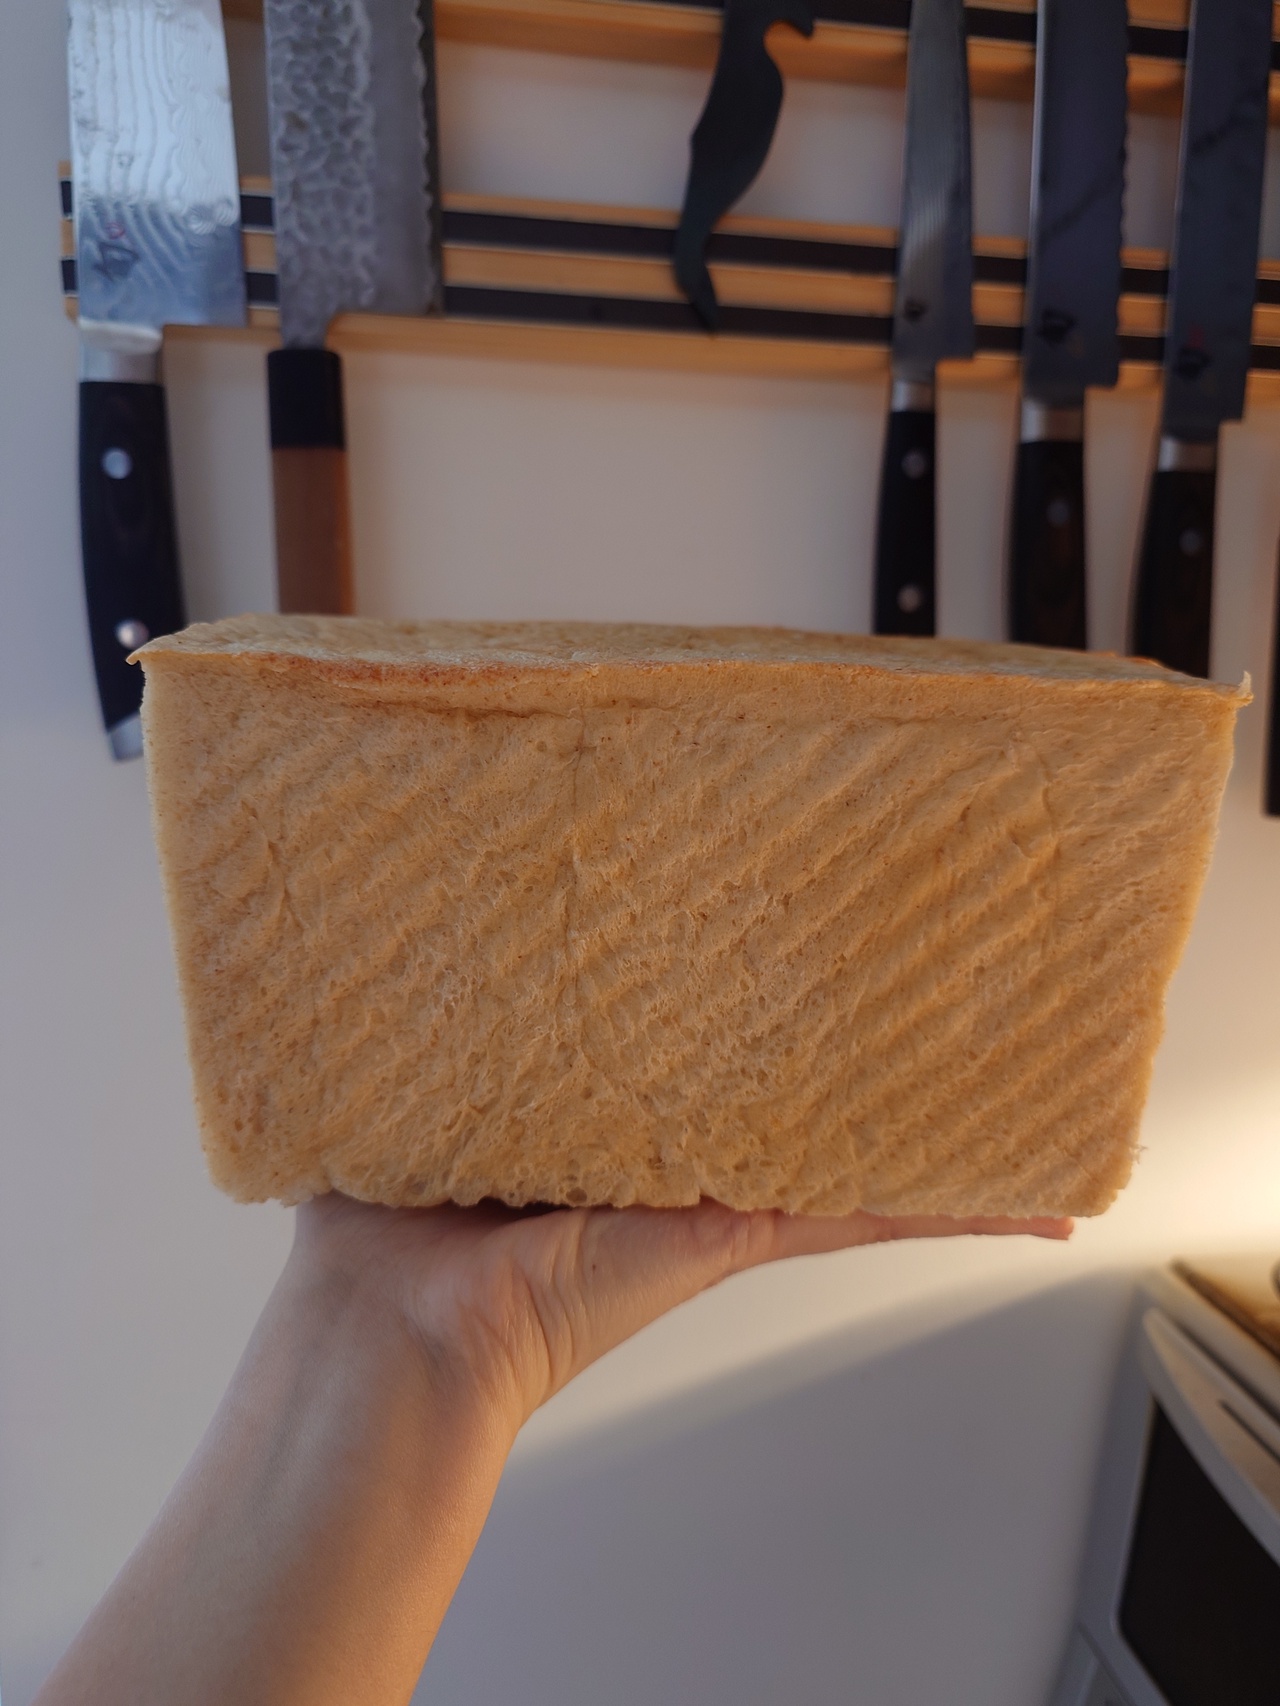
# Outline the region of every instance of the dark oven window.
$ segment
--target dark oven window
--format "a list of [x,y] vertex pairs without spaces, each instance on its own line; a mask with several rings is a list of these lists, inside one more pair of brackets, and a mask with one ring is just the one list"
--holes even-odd
[[1171,1706],[1280,1706],[1280,1568],[1218,1493],[1162,1410],[1156,1407],[1120,1611],[1120,1633]]

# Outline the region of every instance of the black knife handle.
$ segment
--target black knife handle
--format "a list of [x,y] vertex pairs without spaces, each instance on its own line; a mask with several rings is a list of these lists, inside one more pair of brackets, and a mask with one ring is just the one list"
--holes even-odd
[[1062,648],[1085,649],[1087,642],[1084,488],[1084,446],[1081,440],[1042,439],[1019,442],[1015,467],[1009,585],[1010,635],[1013,641]]
[[875,634],[932,636],[936,630],[935,547],[936,514],[935,483],[936,416],[932,408],[894,409],[888,416],[881,475],[875,559],[874,630]]
[[143,672],[125,661],[130,652],[153,636],[174,632],[186,623],[179,567],[164,388],[160,384],[112,380],[84,380],[79,387],[79,467],[82,556],[90,639],[103,718],[117,758],[137,755],[136,722],[143,690]]
[[1184,673],[1204,677],[1209,675],[1216,475],[1215,469],[1166,468],[1155,471],[1150,486],[1135,598],[1131,650],[1135,655],[1152,658]]
[[272,450],[278,604],[282,613],[350,614],[354,607],[352,553],[341,357],[324,348],[284,348],[270,352],[267,359],[270,436]]

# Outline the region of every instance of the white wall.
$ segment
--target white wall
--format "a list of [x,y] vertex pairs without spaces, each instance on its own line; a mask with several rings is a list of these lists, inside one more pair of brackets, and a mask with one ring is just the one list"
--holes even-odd
[[[657,1325],[583,1377],[528,1428],[429,1668],[421,1697],[444,1703],[854,1702],[868,1706],[1027,1706],[1043,1697],[1066,1625],[1091,1465],[1129,1275],[1172,1252],[1275,1243],[1280,1235],[1280,826],[1258,815],[1262,714],[1246,713],[1217,861],[1171,1007],[1135,1181],[1115,1210],[1064,1248],[982,1243],[866,1251],[746,1276]],[[0,1140],[0,1680],[8,1706],[22,1706],[149,1518],[201,1431],[286,1249],[289,1215],[227,1204],[202,1176],[140,767],[112,767],[99,733],[79,595],[74,477],[74,337],[58,302],[56,161],[66,152],[61,9],[50,0],[6,0],[0,11],[0,139],[7,241],[0,245],[0,550],[3,554],[3,1134]],[[605,616],[863,626],[883,388],[372,357],[347,364],[361,607],[372,613]],[[452,187],[675,204],[702,77],[448,47],[441,56],[446,178]],[[183,344],[169,365],[182,537],[194,615],[264,606],[271,586],[265,411],[257,351]],[[893,222],[902,99],[889,92],[794,86],[753,206],[761,211]],[[942,621],[952,632],[995,635],[1014,404],[1009,393],[951,392],[942,399]],[[1280,499],[1280,412],[1262,410],[1228,434],[1221,502],[1217,673],[1264,682]],[[1090,406],[1091,538],[1099,641],[1118,646],[1155,398],[1126,394]],[[1026,111],[983,105],[977,141],[979,228],[1022,229],[1028,131]],[[1168,232],[1173,132],[1152,120],[1135,137],[1132,237],[1158,243]],[[245,107],[242,163],[260,166],[261,126]],[[1280,254],[1274,195],[1266,247]]]

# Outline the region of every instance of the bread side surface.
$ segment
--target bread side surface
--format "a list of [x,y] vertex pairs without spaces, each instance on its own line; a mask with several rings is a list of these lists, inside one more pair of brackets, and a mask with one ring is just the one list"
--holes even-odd
[[477,658],[473,640],[419,627],[407,661],[368,623],[343,652],[342,625],[283,649],[267,618],[236,635],[148,650],[144,714],[153,805],[183,991],[202,1134],[214,1178],[236,1197],[298,1199],[332,1187],[379,1202],[528,1201],[683,1204],[708,1195],[734,1205],[814,1212],[1099,1213],[1128,1176],[1170,976],[1185,940],[1209,856],[1240,695],[1141,664],[1116,671],[1066,655],[983,648],[907,647],[908,663],[883,664],[866,642],[736,631],[732,647],[687,629],[679,646],[623,630],[519,633]]

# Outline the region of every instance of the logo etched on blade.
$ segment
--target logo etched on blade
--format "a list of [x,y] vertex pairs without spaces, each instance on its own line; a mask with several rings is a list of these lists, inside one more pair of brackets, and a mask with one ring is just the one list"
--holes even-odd
[[138,252],[123,241],[102,241],[97,246],[97,257],[94,263],[94,271],[111,283],[120,283],[128,278],[141,258]]
[[1077,324],[1077,317],[1063,309],[1047,306],[1042,312],[1037,329],[1039,337],[1052,347],[1057,348],[1063,345]]
[[1189,382],[1196,382],[1211,364],[1212,356],[1204,346],[1202,333],[1197,329],[1188,340],[1179,347],[1173,362],[1173,370],[1178,377]]

